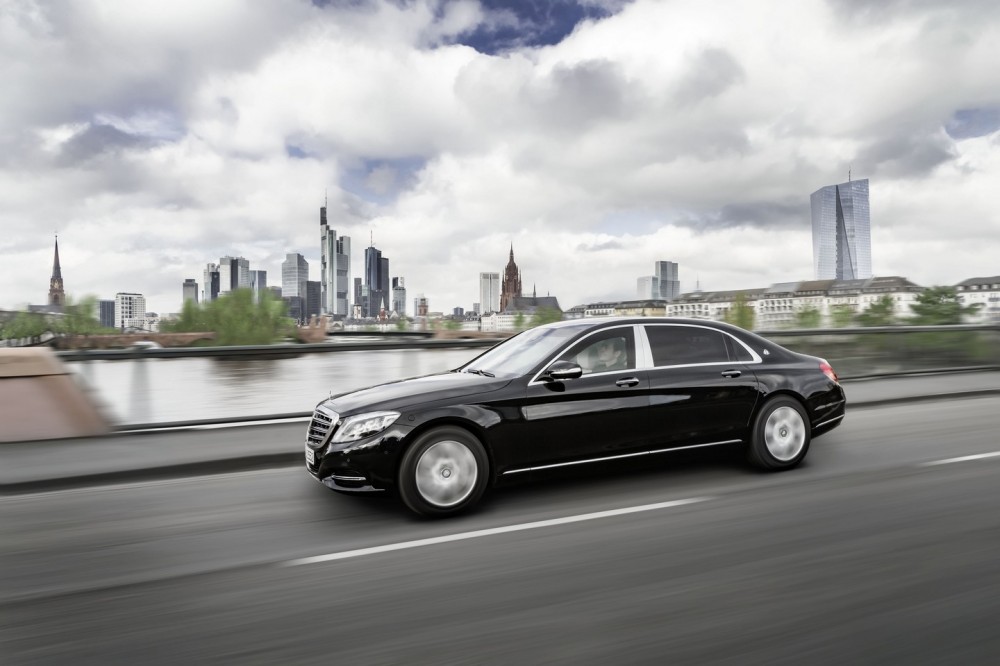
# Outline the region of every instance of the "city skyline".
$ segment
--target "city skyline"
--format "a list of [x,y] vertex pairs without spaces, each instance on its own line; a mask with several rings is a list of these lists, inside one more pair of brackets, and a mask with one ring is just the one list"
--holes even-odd
[[[849,169],[871,178],[872,271],[932,286],[997,273],[1000,215],[993,184],[1000,178],[1000,78],[994,64],[1000,49],[1000,5],[821,1],[773,4],[767,11],[742,3],[552,1],[543,13],[529,3],[314,3],[294,1],[209,8],[180,3],[122,3],[109,12],[87,3],[4,5],[4,38],[31,67],[0,67],[0,84],[19,93],[0,112],[0,264],[5,268],[0,310],[47,302],[42,266],[51,265],[52,233],[57,230],[66,295],[75,298],[141,291],[151,311],[176,312],[183,279],[202,277],[206,262],[237,255],[274,276],[287,252],[300,252],[317,268],[322,264],[315,215],[327,192],[328,226],[360,247],[371,235],[413,292],[424,294],[434,310],[468,309],[479,297],[478,275],[503,268],[497,248],[518,247],[518,263],[542,293],[557,294],[563,306],[627,297],[650,264],[667,256],[683,268],[682,289],[730,289],[813,276],[809,192],[846,179]],[[351,248],[351,287],[364,258]]]

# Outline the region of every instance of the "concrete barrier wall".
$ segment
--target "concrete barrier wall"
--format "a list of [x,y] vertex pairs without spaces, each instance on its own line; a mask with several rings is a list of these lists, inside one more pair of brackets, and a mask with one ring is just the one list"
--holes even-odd
[[0,349],[0,442],[7,442],[80,437],[104,434],[110,430],[107,420],[55,354],[46,348],[28,348],[24,349]]

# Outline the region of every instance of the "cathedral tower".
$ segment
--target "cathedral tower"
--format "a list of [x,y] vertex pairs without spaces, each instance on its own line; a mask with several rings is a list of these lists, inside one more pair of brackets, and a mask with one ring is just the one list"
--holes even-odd
[[53,268],[50,283],[48,302],[49,306],[57,306],[62,307],[65,303],[65,295],[59,257],[58,242],[58,238],[56,235]]

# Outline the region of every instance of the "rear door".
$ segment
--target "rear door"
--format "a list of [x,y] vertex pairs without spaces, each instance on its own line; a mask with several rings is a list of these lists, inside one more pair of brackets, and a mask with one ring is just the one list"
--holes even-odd
[[740,344],[723,332],[710,327],[684,324],[649,324],[642,327],[648,343],[653,365],[649,372],[650,418],[651,435],[656,445],[665,448],[695,444],[713,443],[745,438],[758,396],[757,379],[749,366],[737,360],[732,345]]

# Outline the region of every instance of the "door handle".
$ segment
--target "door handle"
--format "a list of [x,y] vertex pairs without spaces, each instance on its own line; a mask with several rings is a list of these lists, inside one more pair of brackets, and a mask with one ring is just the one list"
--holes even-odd
[[721,373],[722,376],[728,378],[736,378],[741,376],[741,370],[726,370]]
[[619,387],[631,387],[635,386],[639,384],[639,380],[636,378],[624,378],[616,381],[616,385]]

